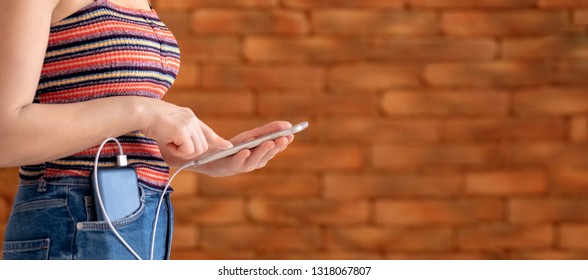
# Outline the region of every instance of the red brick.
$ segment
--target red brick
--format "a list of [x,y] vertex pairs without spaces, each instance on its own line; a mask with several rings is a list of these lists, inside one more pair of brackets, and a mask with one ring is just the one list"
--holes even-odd
[[442,63],[429,65],[425,70],[425,78],[428,83],[434,86],[489,86],[493,87],[508,86],[517,86],[548,85],[552,70],[542,63],[501,62],[494,62],[490,63],[472,63],[468,64],[452,63]]
[[313,145],[299,144],[292,144],[287,149],[275,158],[264,168],[271,170],[298,170],[295,172],[304,171],[335,170],[354,170],[364,167],[365,163],[365,151],[355,145],[323,145],[317,144]]
[[474,92],[470,90],[397,90],[388,92],[383,96],[382,105],[384,112],[390,115],[506,115],[508,108],[508,97],[507,92],[490,90],[481,90]]
[[278,224],[290,224],[303,225],[314,224],[329,225],[356,224],[366,223],[369,218],[369,206],[367,201],[331,201],[319,199],[289,200],[282,199],[278,200],[257,199],[249,202],[249,210],[252,220],[257,223]]
[[275,252],[286,251],[296,251],[316,249],[321,246],[321,233],[319,228],[307,227],[272,227],[250,226],[226,226],[222,227],[203,227],[201,235],[203,247],[207,249],[233,249],[231,250],[253,249],[257,251],[271,251]]
[[509,255],[508,252],[500,251],[486,251],[482,252],[476,251],[471,252],[469,251],[451,251],[450,250],[443,252],[437,252],[433,251],[427,252],[401,252],[403,253],[395,252],[386,254],[385,258],[389,260],[422,260],[426,261],[437,260],[443,261],[448,260],[502,260],[509,259]]
[[588,85],[588,81],[586,77],[588,74],[588,61],[574,60],[576,61],[570,61],[560,62],[556,63],[554,67],[552,80],[559,85],[570,85],[568,86],[580,85],[584,86]]
[[559,260],[563,260],[567,261],[572,260],[583,260],[588,259],[588,251],[570,251],[566,249],[562,250],[554,249],[545,249],[543,250],[531,250],[527,251],[523,250],[518,250],[514,252],[512,258],[520,260],[546,260],[550,261]]
[[442,138],[450,141],[462,141],[466,140],[481,141],[512,140],[564,140],[566,137],[566,124],[564,120],[556,118],[490,118],[468,119],[459,118],[461,119],[453,119],[443,122],[440,127],[440,133]]
[[439,8],[443,9],[448,8],[512,8],[523,8],[528,7],[530,8],[535,6],[536,0],[519,0],[515,1],[509,0],[480,0],[474,1],[452,0],[407,0],[408,5],[413,7],[426,8]]
[[538,3],[539,7],[552,8],[571,8],[584,7],[588,7],[588,1],[586,0],[539,0]]
[[323,0],[319,1],[313,0],[283,0],[283,2],[286,7],[301,8],[314,8],[337,7],[355,7],[378,8],[399,8],[403,6],[404,0]]
[[157,14],[161,21],[165,23],[166,27],[171,30],[175,36],[181,35],[180,36],[186,35],[189,31],[188,17],[188,13],[182,12],[167,12],[158,12]]
[[196,64],[186,61],[181,63],[180,69],[172,88],[170,89],[174,90],[178,88],[194,87],[198,85],[200,78],[200,69]]
[[524,194],[541,194],[547,192],[547,179],[544,173],[540,171],[526,170],[522,170],[520,171],[500,171],[478,172],[471,172],[466,175],[466,179],[465,192],[469,194],[497,195],[510,196]]
[[470,260],[474,261],[485,260],[505,260],[510,259],[510,255],[508,251],[502,250],[493,250],[475,251],[453,250],[455,251],[435,252],[427,252],[413,253],[409,252],[401,253],[390,253],[386,255],[386,259],[393,260],[425,260],[423,261],[432,260],[437,260],[441,261],[448,260]]
[[436,15],[432,12],[424,11],[386,11],[368,10],[346,9],[333,9],[329,10],[320,10],[312,13],[312,21],[313,31],[319,34],[389,34],[400,35],[433,34],[437,33],[438,26],[436,20]]
[[307,92],[265,92],[258,95],[257,104],[257,112],[261,115],[273,116],[288,115],[340,115],[375,115],[378,113],[376,96],[367,94],[332,94],[328,95],[322,94],[310,94]]
[[587,142],[588,138],[588,118],[584,117],[575,117],[569,120],[569,127],[568,136],[571,141],[575,143]]
[[504,39],[502,43],[502,56],[507,59],[522,59],[535,60],[539,59],[548,60],[555,58],[570,58],[574,59],[581,58],[588,58],[588,38],[585,36],[549,36],[544,37],[513,39]]
[[555,166],[550,172],[550,177],[551,183],[553,187],[553,192],[574,195],[583,194],[581,195],[588,194],[588,168],[584,167],[574,166]]
[[465,249],[474,250],[478,250],[482,249],[486,250],[513,249],[524,249],[549,248],[553,244],[555,236],[554,229],[550,226],[517,226],[505,224],[492,224],[490,225],[481,225],[464,228],[459,230],[459,247]]
[[177,37],[181,52],[182,60],[208,61],[229,62],[238,61],[240,58],[240,40],[236,37],[210,36],[206,36],[204,37]]
[[500,200],[486,199],[454,199],[450,200],[428,199],[416,199],[410,200],[380,200],[375,203],[375,223],[381,224],[401,226],[434,225],[461,225],[475,222],[488,221],[495,221],[503,219],[505,213],[503,204]]
[[245,216],[244,212],[245,206],[244,202],[240,199],[236,198],[236,199],[229,198],[225,199],[199,198],[194,198],[192,199],[179,199],[174,201],[175,217],[175,221],[181,224],[228,224],[241,222],[245,221]]
[[410,251],[430,251],[449,250],[454,247],[454,235],[452,230],[448,228],[431,228],[427,227],[411,228],[395,228],[373,227],[348,227],[344,228],[333,228],[328,231],[328,237],[327,246],[339,249],[367,251],[369,250]]
[[420,84],[421,67],[413,65],[399,65],[395,64],[385,65],[372,64],[370,65],[362,65],[338,66],[331,68],[327,75],[328,87],[334,89],[356,89],[379,90],[397,86],[415,86]]
[[256,62],[297,62],[301,61],[320,62],[335,62],[360,61],[367,56],[366,49],[368,46],[368,42],[359,38],[337,38],[320,36],[289,38],[281,38],[254,36],[246,38],[244,46],[244,54],[247,59]]
[[327,198],[332,199],[387,198],[393,198],[401,196],[444,197],[460,195],[462,183],[462,178],[458,175],[434,175],[400,174],[336,174],[330,173],[325,176],[324,183],[324,194]]
[[508,161],[515,164],[541,164],[546,166],[569,165],[584,165],[588,164],[588,148],[583,144],[546,143],[530,143],[526,144],[514,144],[510,146],[508,153]]
[[[173,186],[174,191],[171,197],[173,200],[180,199],[188,197],[194,197],[198,192],[199,187],[198,180],[199,174],[192,172],[179,172],[174,178],[171,184],[172,188]],[[172,169],[174,170],[170,170],[170,174],[174,174],[177,169]]]
[[588,205],[585,198],[538,198],[534,199],[513,199],[508,203],[508,212],[510,223],[523,224],[540,224],[562,222],[584,222],[588,221]]
[[296,12],[276,10],[236,10],[200,9],[192,14],[191,23],[191,30],[197,33],[208,33],[217,34],[221,33],[244,34],[257,34],[261,33],[280,34],[302,34],[307,33],[309,28],[304,14],[300,12]]
[[229,90],[215,91],[198,90],[189,92],[185,91],[178,92],[174,92],[168,97],[166,99],[177,105],[190,108],[199,116],[206,115],[243,115],[252,114],[254,111],[254,98],[252,92],[245,90]]
[[175,225],[174,228],[173,235],[172,250],[193,249],[197,248],[199,245],[199,231],[197,226],[189,225]]
[[586,236],[588,233],[588,225],[583,224],[581,225],[562,225],[560,228],[558,238],[559,236],[559,247],[567,249],[575,250],[582,249],[588,249],[588,243],[586,243]]
[[378,252],[354,251],[326,250],[318,250],[314,251],[310,251],[301,253],[297,252],[266,253],[262,252],[258,255],[258,259],[265,260],[335,260],[373,260],[382,259],[382,255]]
[[195,8],[208,7],[232,7],[255,8],[270,8],[278,6],[278,0],[151,0],[154,7],[159,10],[186,10]]
[[208,88],[244,88],[267,89],[320,89],[323,85],[323,71],[316,67],[302,66],[236,66],[204,66],[202,73],[202,79],[203,87]]
[[19,177],[18,168],[0,168],[0,187],[0,197],[10,198],[11,202],[18,189]]
[[512,36],[521,35],[526,36],[531,35],[552,34],[560,32],[566,29],[568,25],[568,14],[564,11],[552,11],[548,12],[544,11],[524,10],[526,11],[498,11],[494,12],[476,11],[468,11],[448,12],[442,15],[442,28],[445,33],[452,35],[478,35],[501,36]]
[[573,22],[576,24],[584,25],[588,25],[588,9],[584,9],[580,10],[575,10],[573,14]]
[[0,197],[0,222],[4,222],[8,221],[9,215],[10,215],[11,207],[8,202],[4,198]]
[[499,147],[491,145],[471,144],[455,144],[418,145],[412,145],[408,144],[404,145],[375,145],[372,151],[372,158],[375,168],[394,169],[413,166],[472,166],[486,166],[498,163],[502,161]]
[[547,87],[545,88],[532,88],[515,92],[512,99],[512,105],[514,113],[524,115],[533,115],[542,114],[557,115],[580,114],[588,112],[588,96],[585,88],[566,87]]
[[416,37],[414,38],[410,37],[408,38],[375,38],[372,44],[368,49],[364,51],[366,58],[377,60],[412,61],[484,61],[495,59],[498,51],[498,45],[494,40],[488,39],[452,38]]
[[257,254],[253,251],[249,250],[232,250],[228,249],[216,250],[196,250],[180,249],[176,249],[171,251],[171,260],[252,260],[256,259]]
[[295,174],[291,173],[254,173],[218,178],[213,178],[205,176],[201,177],[201,191],[202,195],[210,196],[214,195],[223,196],[252,196],[275,197],[315,197],[319,195],[320,187],[319,178],[315,175],[308,173],[304,174],[299,172]]
[[388,143],[393,142],[434,142],[440,139],[438,131],[438,121],[427,119],[418,119],[402,120],[386,118],[365,117],[361,118],[357,117],[339,117],[326,120],[319,123],[318,130],[320,134],[320,138],[332,142],[346,142],[350,141],[364,143],[384,142]]

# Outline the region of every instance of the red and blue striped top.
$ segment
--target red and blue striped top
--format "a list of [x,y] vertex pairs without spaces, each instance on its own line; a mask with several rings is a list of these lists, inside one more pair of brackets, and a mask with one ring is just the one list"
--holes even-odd
[[[105,0],[96,1],[62,20],[51,25],[47,50],[34,102],[48,104],[81,102],[93,99],[116,96],[140,96],[161,99],[174,81],[179,69],[180,57],[178,44],[170,31],[158,17],[154,10],[142,10],[123,7]],[[162,158],[156,142],[139,132],[139,130],[117,138],[122,145],[130,165],[136,169],[139,181],[154,188],[164,188],[169,176],[169,168]],[[20,166],[20,177],[25,180],[54,179],[72,176],[89,176],[98,147],[94,147],[64,158],[35,165]],[[104,166],[111,165],[115,160],[118,151],[113,143],[109,143],[102,152],[101,161]]]

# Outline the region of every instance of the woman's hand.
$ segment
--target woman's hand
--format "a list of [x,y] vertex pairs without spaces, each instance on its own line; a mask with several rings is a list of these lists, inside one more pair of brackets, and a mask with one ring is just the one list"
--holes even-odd
[[146,136],[156,140],[163,156],[170,165],[176,165],[181,162],[185,163],[195,158],[211,149],[215,150],[220,149],[226,149],[232,147],[232,143],[224,139],[218,135],[208,126],[203,122],[197,118],[191,109],[180,107],[164,101],[144,99],[151,103],[145,110],[150,113],[147,119],[146,126],[142,131]]
[[[264,167],[267,163],[271,159],[286,148],[294,139],[293,135],[278,138],[272,141],[266,141],[259,146],[253,149],[245,149],[232,156],[220,159],[197,167],[193,167],[191,170],[211,176],[216,177],[228,176],[252,171]],[[236,144],[256,138],[265,134],[289,128],[293,126],[288,122],[282,121],[275,121],[251,130],[241,133],[230,140],[234,144]]]

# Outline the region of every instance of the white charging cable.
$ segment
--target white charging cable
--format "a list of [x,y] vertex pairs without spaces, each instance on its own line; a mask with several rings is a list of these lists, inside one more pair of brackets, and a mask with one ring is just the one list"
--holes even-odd
[[119,141],[115,138],[106,138],[99,147],[95,158],[94,165],[93,179],[94,181],[94,195],[95,195],[101,211],[109,227],[113,233],[117,238],[129,251],[136,259],[141,260],[141,258],[126,241],[122,237],[118,232],[112,223],[105,209],[101,195],[99,190],[98,175],[98,166],[100,155],[105,144],[110,141],[114,141],[118,146],[119,150],[119,154],[117,157],[117,165],[120,167],[126,166],[127,164],[126,156],[124,155],[122,147]]
[[156,212],[152,233],[151,241],[150,256],[150,260],[153,260],[154,249],[155,239],[157,227],[158,219],[160,212],[161,206],[165,196],[166,192],[170,186],[172,181],[177,174],[181,171],[187,168],[195,165],[193,161],[191,161],[183,166],[173,173],[165,187],[164,186],[163,192],[159,200]]
[[[105,209],[99,189],[98,175],[97,174],[100,155],[105,144],[113,140],[118,146],[119,150],[119,154],[117,157],[117,166],[123,167],[128,165],[126,156],[123,152],[122,146],[116,138],[108,138],[102,142],[98,149],[94,164],[93,178],[95,187],[94,192],[96,196],[99,207],[110,229],[117,238],[137,260],[143,260],[124,239],[118,232],[112,223]],[[191,161],[180,168],[171,176],[166,185],[159,200],[154,221],[150,243],[150,260],[153,260],[155,240],[157,225],[162,203],[165,197],[166,192],[169,188],[174,177],[181,171],[187,168],[195,165],[193,161]]]

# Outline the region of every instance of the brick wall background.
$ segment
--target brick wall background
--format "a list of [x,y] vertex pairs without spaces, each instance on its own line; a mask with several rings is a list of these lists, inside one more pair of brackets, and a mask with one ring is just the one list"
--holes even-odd
[[[271,120],[310,121],[312,127],[297,136],[292,146],[261,171],[225,178],[212,178],[184,172],[175,181],[176,224],[173,259],[588,259],[588,121],[588,0],[152,0],[155,8],[180,41],[183,59],[180,77],[165,99],[192,108],[198,116],[226,138]],[[17,181],[15,168],[0,170],[0,227],[6,223]]]

